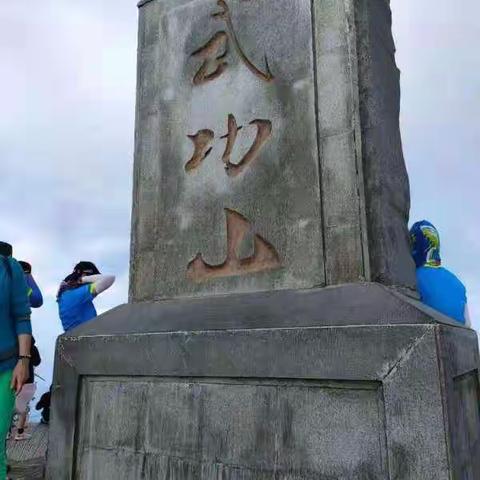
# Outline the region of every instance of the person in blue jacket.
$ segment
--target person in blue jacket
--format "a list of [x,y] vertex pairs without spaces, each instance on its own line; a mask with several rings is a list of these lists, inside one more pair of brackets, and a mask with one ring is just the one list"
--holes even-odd
[[94,298],[101,293],[109,288],[115,282],[115,276],[111,275],[102,275],[96,266],[91,262],[82,261],[76,265],[73,272],[64,279],[60,286],[57,297],[60,318],[65,332],[70,330],[96,317],[97,313],[93,303]]
[[414,223],[410,231],[412,253],[416,266],[417,287],[423,303],[469,327],[470,323],[468,312],[466,289],[462,282],[451,272],[442,266],[440,254],[440,239],[438,231],[430,222],[425,220]]
[[25,275],[25,279],[27,283],[28,289],[28,294],[30,302],[30,306],[33,308],[40,308],[43,304],[43,297],[41,292],[38,286],[33,277],[32,273],[32,269],[31,265],[27,262],[23,261],[19,261],[20,266],[21,265]]

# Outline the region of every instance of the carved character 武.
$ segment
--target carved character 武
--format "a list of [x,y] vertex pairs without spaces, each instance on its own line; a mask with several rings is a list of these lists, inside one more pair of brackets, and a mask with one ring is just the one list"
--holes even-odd
[[218,78],[226,71],[228,64],[226,60],[229,50],[229,39],[231,40],[237,53],[244,64],[257,78],[268,83],[275,80],[269,66],[267,57],[265,54],[265,69],[264,71],[257,67],[248,57],[241,46],[235,31],[229,6],[225,0],[218,0],[217,5],[222,8],[219,12],[212,14],[213,18],[220,19],[224,21],[227,27],[228,34],[224,31],[219,31],[203,46],[194,52],[190,56],[204,60],[199,69],[195,74],[193,80],[193,84],[197,86],[210,82]]

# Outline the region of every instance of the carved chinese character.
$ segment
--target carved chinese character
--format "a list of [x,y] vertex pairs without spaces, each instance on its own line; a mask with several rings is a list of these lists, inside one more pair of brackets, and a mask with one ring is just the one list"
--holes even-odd
[[228,37],[224,30],[215,34],[213,38],[208,41],[205,45],[191,55],[204,61],[202,65],[195,75],[193,81],[194,85],[200,85],[218,78],[225,70],[228,64],[225,60],[228,52]]
[[194,145],[194,152],[192,157],[185,165],[185,171],[190,172],[198,167],[203,161],[210,153],[212,149],[210,145],[214,138],[214,132],[211,130],[206,129],[198,131],[196,135],[187,135],[192,141]]
[[250,257],[244,258],[239,258],[238,252],[242,243],[247,235],[252,229],[250,222],[244,216],[233,210],[225,209],[226,216],[227,236],[227,255],[225,261],[219,265],[210,265],[204,261],[200,252],[189,264],[187,268],[187,278],[198,283],[207,281],[211,279],[218,278],[244,275],[281,268],[281,262],[278,253],[272,245],[258,234],[254,234],[254,253]]
[[[257,159],[262,149],[272,135],[272,125],[269,120],[255,119],[248,124],[256,126],[257,130],[256,137],[252,145],[242,159],[237,163],[231,163],[231,157],[239,131],[244,127],[237,125],[236,119],[233,114],[229,114],[227,123],[228,127],[228,133],[220,138],[227,139],[226,147],[222,157],[227,175],[234,177],[239,175],[251,164]],[[212,144],[215,135],[212,130],[204,129],[199,131],[194,135],[188,135],[194,145],[194,152],[192,158],[186,163],[185,168],[187,173],[191,172],[200,166],[204,160],[212,152],[211,142]]]
[[[195,75],[193,81],[194,85],[200,85],[210,81],[214,80],[223,74],[227,67],[226,57],[228,53],[228,45],[229,39],[226,31],[220,31],[215,34],[205,45],[193,53],[192,56],[202,59],[204,61],[202,65]],[[266,82],[271,82],[274,78],[269,67],[267,56],[265,54],[265,72],[258,68],[248,57],[242,48],[235,32],[229,7],[225,0],[218,0],[217,5],[221,7],[221,11],[213,14],[212,17],[223,20],[226,24],[229,36],[234,45],[235,49],[243,62],[250,71],[258,78]]]
[[225,168],[228,175],[234,177],[243,172],[258,156],[263,147],[270,138],[272,134],[272,123],[268,120],[257,119],[250,122],[250,125],[255,125],[257,128],[257,134],[254,142],[248,151],[238,163],[232,163],[230,160],[231,156],[238,132],[243,127],[237,127],[237,123],[234,115],[230,114],[228,118],[228,134],[221,138],[227,138],[227,144],[222,159],[225,164]]
[[270,70],[267,57],[265,56],[266,72],[263,72],[252,63],[242,49],[234,29],[229,6],[225,0],[218,0],[217,3],[223,10],[213,15],[216,18],[220,18],[225,21],[229,32],[235,47],[243,62],[252,73],[259,78],[267,82],[273,81],[274,77]]

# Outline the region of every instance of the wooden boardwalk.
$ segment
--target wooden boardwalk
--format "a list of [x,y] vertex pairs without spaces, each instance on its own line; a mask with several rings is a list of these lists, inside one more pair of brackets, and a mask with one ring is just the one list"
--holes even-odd
[[7,452],[8,462],[11,467],[10,476],[13,480],[43,480],[43,476],[48,440],[48,427],[40,424],[31,424],[27,432],[32,434],[32,438],[28,440],[16,442],[13,439],[7,442]]

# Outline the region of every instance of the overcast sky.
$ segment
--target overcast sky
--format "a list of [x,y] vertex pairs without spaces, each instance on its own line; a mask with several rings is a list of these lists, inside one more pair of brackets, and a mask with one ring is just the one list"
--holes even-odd
[[[34,331],[44,360],[39,372],[48,382],[40,382],[42,390],[48,388],[51,375],[55,337],[61,332],[55,299],[59,281],[82,259],[94,260],[102,271],[116,273],[118,280],[114,288],[95,301],[100,312],[127,300],[132,165],[134,121],[137,14],[135,0],[25,0],[1,3],[0,11],[0,165],[0,238],[14,244],[16,258],[32,261],[35,276],[45,295],[45,306],[33,314]],[[462,0],[462,7],[450,0],[392,0],[398,64],[402,72],[402,132],[412,194],[412,220],[427,218],[437,225],[442,235],[444,263],[464,280],[468,288],[472,316],[476,328],[480,326],[480,224],[478,220],[480,201],[480,127],[480,56],[478,52],[480,4],[477,0]]]

